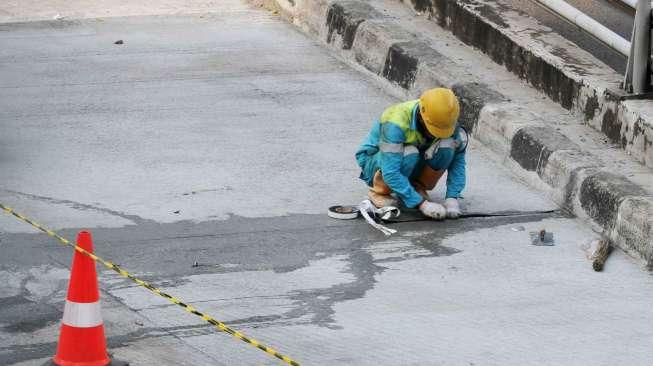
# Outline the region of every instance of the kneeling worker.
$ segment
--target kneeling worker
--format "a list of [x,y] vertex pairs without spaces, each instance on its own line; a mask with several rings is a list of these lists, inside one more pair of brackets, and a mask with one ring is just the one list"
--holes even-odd
[[[368,195],[371,202],[377,207],[396,206],[398,203],[392,192],[409,208],[418,208],[425,215],[434,219],[457,218],[461,213],[458,200],[466,184],[465,152],[467,144],[467,134],[464,128],[456,125],[460,109],[458,99],[450,89],[436,88],[424,92],[419,99],[396,104],[386,109],[379,120],[374,122],[372,129],[356,153],[356,158],[362,170],[360,178],[366,182],[370,188]],[[447,188],[444,206],[430,200],[427,192],[433,189],[446,170],[447,174]]]

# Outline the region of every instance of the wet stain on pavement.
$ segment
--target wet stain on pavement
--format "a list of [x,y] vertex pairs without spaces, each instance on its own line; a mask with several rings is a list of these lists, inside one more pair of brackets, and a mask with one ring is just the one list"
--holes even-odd
[[[233,273],[248,271],[272,271],[276,273],[289,273],[310,266],[311,262],[334,256],[341,256],[346,263],[344,271],[354,279],[323,288],[300,288],[278,296],[291,301],[291,309],[285,309],[278,314],[254,314],[250,317],[228,323],[250,326],[278,326],[288,324],[311,324],[332,329],[340,329],[334,318],[334,304],[361,298],[375,286],[377,276],[387,269],[383,264],[420,258],[450,256],[460,252],[457,248],[442,245],[442,239],[468,231],[508,224],[537,221],[554,216],[550,214],[512,217],[480,218],[439,222],[428,221],[394,224],[399,233],[392,238],[405,239],[405,247],[422,248],[418,254],[400,250],[388,257],[377,259],[367,249],[372,245],[381,247],[387,238],[361,220],[341,221],[330,219],[323,215],[294,215],[270,218],[247,218],[232,216],[227,220],[196,223],[186,221],[168,224],[144,223],[120,228],[97,228],[93,230],[96,252],[159,286],[174,287],[186,283],[188,277],[196,274]],[[0,236],[17,245],[5,246],[7,258],[13,258],[12,266],[32,267],[56,262],[69,264],[71,252],[52,241],[43,241],[40,234],[5,234]],[[61,319],[61,312],[56,306],[36,304],[19,295],[0,299],[3,310],[0,314],[8,316],[14,312],[6,310],[15,307],[30,307],[29,316],[22,318],[11,317],[3,319],[4,332],[29,332]],[[52,345],[4,347],[10,359],[25,359],[48,356],[52,351]],[[118,289],[131,284],[116,277],[116,281],[100,284],[106,290]],[[109,344],[129,342],[144,336],[145,332],[114,338]],[[20,244],[36,245],[41,248],[36,255],[24,255]],[[77,229],[62,230],[65,237],[73,237]],[[0,269],[8,268],[6,260],[0,263]],[[195,260],[207,264],[193,267]],[[410,232],[419,234],[403,236]]]
[[413,239],[413,243],[426,249],[431,252],[431,257],[435,257],[448,256],[461,252],[461,250],[451,247],[444,246],[440,244],[441,238],[436,235],[432,234],[426,234]]
[[[0,297],[0,332],[4,332],[13,334],[20,333],[30,333],[47,327],[61,320],[63,306],[61,302],[61,308],[45,300],[48,297],[34,299],[34,294],[27,290],[27,283],[39,280],[30,274],[25,277],[21,282],[20,293],[16,295],[4,297]],[[8,268],[0,265],[0,269]]]
[[336,324],[332,316],[335,315],[334,304],[339,302],[357,299],[363,297],[365,293],[373,288],[376,281],[375,276],[383,271],[384,267],[377,265],[374,260],[371,254],[363,250],[356,250],[349,255],[349,263],[348,270],[355,276],[355,280],[352,282],[343,283],[326,288],[305,289],[293,291],[289,296],[293,301],[294,309],[284,314],[285,318],[295,319],[310,315],[312,324],[326,327],[332,329],[340,329],[341,327]]

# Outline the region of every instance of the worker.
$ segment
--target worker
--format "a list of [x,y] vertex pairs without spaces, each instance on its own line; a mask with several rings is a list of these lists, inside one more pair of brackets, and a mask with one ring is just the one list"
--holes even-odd
[[[459,102],[452,90],[444,88],[436,88],[425,91],[418,100],[413,100],[393,105],[386,109],[379,120],[375,121],[370,132],[356,153],[356,159],[362,170],[360,177],[370,188],[368,194],[370,200],[377,208],[398,205],[397,197],[407,208],[418,208],[425,216],[438,220],[446,218],[458,218],[461,214],[459,199],[466,183],[466,171],[465,153],[468,139],[466,130],[457,124],[460,109]],[[447,172],[446,193],[444,205],[434,202],[427,192],[432,190],[445,172]]]

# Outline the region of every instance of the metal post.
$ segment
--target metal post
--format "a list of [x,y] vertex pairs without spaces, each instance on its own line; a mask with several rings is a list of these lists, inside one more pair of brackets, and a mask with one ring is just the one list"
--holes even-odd
[[632,79],[633,93],[638,94],[642,94],[648,91],[649,87],[650,77],[651,35],[651,5],[650,0],[639,0],[636,9],[635,22],[631,54],[633,57],[633,74]]

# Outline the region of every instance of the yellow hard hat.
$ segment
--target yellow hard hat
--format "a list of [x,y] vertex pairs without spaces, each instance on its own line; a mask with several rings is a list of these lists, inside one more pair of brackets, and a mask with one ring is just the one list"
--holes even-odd
[[460,109],[458,100],[453,91],[447,88],[436,88],[425,91],[420,98],[420,113],[422,118],[429,133],[435,137],[440,138],[447,138],[452,136],[454,132]]

